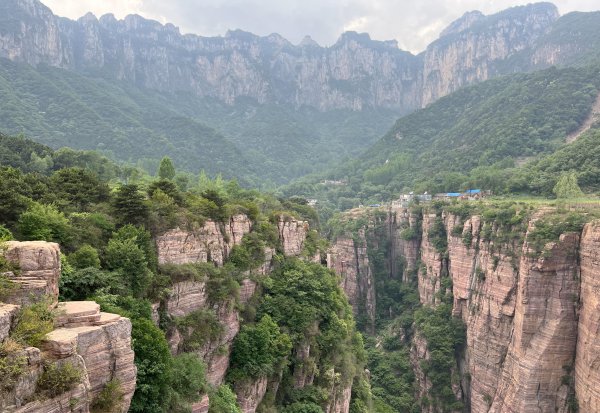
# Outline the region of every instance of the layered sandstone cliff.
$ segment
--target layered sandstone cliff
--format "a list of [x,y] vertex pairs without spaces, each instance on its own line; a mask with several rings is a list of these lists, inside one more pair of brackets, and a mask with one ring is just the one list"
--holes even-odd
[[[457,357],[453,375],[460,371],[459,377],[453,385],[454,394],[471,412],[571,412],[578,405],[579,411],[594,412],[600,410],[598,363],[600,359],[598,344],[598,258],[596,252],[600,238],[600,225],[592,223],[586,225],[582,233],[566,233],[539,249],[530,245],[529,236],[535,229],[535,222],[550,211],[541,211],[532,216],[528,226],[508,228],[476,215],[464,218],[445,212],[435,214],[426,210],[423,215],[417,264],[418,291],[422,305],[435,307],[440,304],[440,291],[445,276],[451,279],[453,303],[452,314],[464,321],[466,329],[466,344],[461,355]],[[417,384],[416,397],[428,396],[429,380],[420,370],[420,362],[429,358],[429,346],[417,330],[412,338],[411,353]],[[329,256],[333,269],[344,251],[344,259],[353,262],[360,256],[355,251],[354,239],[341,237],[335,242]],[[447,246],[440,250],[440,244],[433,241],[432,228],[436,220],[443,223]],[[411,214],[408,210],[388,210],[388,216],[397,216],[396,220],[388,218],[386,222],[404,222],[397,217]],[[347,292],[357,303],[360,299],[352,287]],[[390,242],[389,246],[401,254],[406,250]],[[346,271],[338,273],[352,282],[353,274]],[[354,284],[345,280],[341,284],[347,288]],[[424,407],[425,411],[437,412],[430,407]]]
[[[136,368],[134,364],[134,354],[131,347],[131,321],[118,315],[100,312],[100,306],[93,302],[78,302],[58,303],[58,283],[60,272],[60,251],[57,244],[44,242],[9,242],[3,255],[12,263],[14,269],[6,274],[17,288],[10,289],[3,301],[16,304],[0,303],[0,343],[6,341],[15,325],[20,308],[46,297],[56,313],[55,329],[44,337],[40,348],[26,347],[9,356],[20,358],[25,361],[23,370],[8,392],[4,392],[0,401],[0,410],[8,412],[48,413],[75,412],[88,412],[91,404],[109,382],[117,382],[122,396],[120,411],[127,411],[135,389],[136,379]],[[71,390],[52,398],[40,397],[37,383],[48,364],[59,365],[70,364],[81,373],[81,379]]]
[[156,240],[159,264],[180,264],[202,262],[212,262],[221,267],[233,246],[240,244],[243,236],[251,230],[252,223],[246,215],[239,214],[231,217],[228,222],[223,224],[210,220],[206,221],[202,227],[195,231],[186,231],[179,228],[172,229],[161,235]]
[[[257,287],[256,278],[270,273],[276,250],[267,246],[263,264],[251,271],[246,271],[240,285],[238,296],[218,302],[210,302],[208,280],[188,280],[175,282],[170,288],[169,296],[154,306],[157,310],[156,321],[158,322],[158,309],[171,320],[176,320],[201,312],[213,313],[220,327],[220,333],[215,337],[207,337],[201,347],[194,351],[206,364],[207,381],[213,386],[223,383],[229,367],[229,360],[233,342],[240,329],[241,317],[238,309],[252,299]],[[252,222],[245,214],[235,215],[223,225],[209,220],[198,230],[173,229],[156,238],[156,244],[160,264],[176,264],[211,263],[218,267],[222,266],[234,246],[241,244],[243,236],[252,230]],[[307,222],[291,218],[277,220],[280,251],[287,256],[300,256],[304,251],[305,243],[309,229]],[[234,390],[238,398],[238,404],[244,413],[254,413],[268,390],[276,392],[279,381],[271,378],[263,377],[258,379],[235,383]],[[173,354],[181,353],[184,349],[184,335],[191,331],[180,331],[176,323],[166,333]],[[208,396],[204,396],[202,400],[193,406],[193,412],[205,412],[208,406]]]

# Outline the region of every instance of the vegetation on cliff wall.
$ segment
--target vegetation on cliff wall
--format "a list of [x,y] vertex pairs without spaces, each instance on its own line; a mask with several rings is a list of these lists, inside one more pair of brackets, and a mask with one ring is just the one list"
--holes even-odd
[[[137,387],[130,408],[131,412],[185,412],[205,394],[209,393],[212,412],[237,410],[231,391],[239,381],[267,378],[280,381],[279,392],[265,399],[265,410],[273,408],[300,411],[306,407],[324,409],[331,401],[330,388],[349,386],[362,375],[365,359],[362,339],[355,329],[351,310],[334,274],[321,265],[283,256],[277,229],[279,216],[309,220],[318,227],[317,215],[303,200],[283,199],[241,188],[236,182],[204,177],[191,187],[177,180],[177,173],[167,165],[163,168],[163,179],[147,177],[135,184],[123,184],[114,179],[120,170],[99,157],[89,159],[115,168],[110,181],[94,172],[69,165],[65,168],[51,167],[40,173],[31,169],[31,153],[54,159],[57,153],[20,138],[4,138],[10,151],[11,165],[23,167],[25,171],[11,167],[0,167],[0,211],[8,211],[0,216],[3,237],[11,236],[18,240],[44,240],[60,242],[62,251],[61,298],[67,300],[95,300],[104,311],[130,317],[137,370]],[[209,263],[159,265],[154,238],[177,226],[194,232],[212,219],[227,243],[224,227],[232,224],[231,217],[240,213],[249,218],[252,229],[230,252],[221,266]],[[243,318],[242,329],[232,345],[231,366],[226,384],[216,387],[207,384],[208,371],[199,355],[208,343],[218,342],[225,328],[218,312],[222,309],[239,313]],[[170,316],[163,307],[173,293],[173,285],[182,282],[198,282],[204,284],[207,306],[183,316]],[[36,306],[23,311],[14,330],[15,338],[29,345],[38,343],[52,327],[52,321],[37,317]],[[240,302],[240,282],[249,278],[258,284],[256,296],[245,305]],[[273,273],[261,276],[255,271],[265,264],[266,249],[274,252]],[[307,239],[305,255],[325,246],[314,231]],[[178,355],[174,355],[166,334],[175,329],[181,332]],[[301,389],[293,384],[299,373],[312,378]],[[365,406],[370,406],[368,393],[355,399]],[[301,355],[304,344],[312,349],[305,360]],[[86,153],[72,152],[75,165]],[[150,304],[163,302],[158,310]],[[216,353],[228,351],[218,347]]]

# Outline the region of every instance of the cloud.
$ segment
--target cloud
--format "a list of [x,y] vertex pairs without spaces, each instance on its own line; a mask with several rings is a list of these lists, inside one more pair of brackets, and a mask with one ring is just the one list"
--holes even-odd
[[[56,14],[76,19],[91,10],[97,16],[110,12],[121,18],[127,14],[134,13],[163,22],[170,22],[180,27],[183,32],[200,34],[206,36],[224,35],[228,29],[240,29],[263,35],[277,32],[296,44],[307,34],[324,46],[333,44],[344,30],[352,30],[369,33],[372,38],[380,40],[396,39],[401,48],[415,52],[423,50],[427,44],[434,40],[448,24],[468,11],[477,10],[490,14],[512,6],[527,3],[527,0],[326,0],[106,0],[43,0]],[[555,0],[562,14],[574,10],[588,11],[600,9],[600,0]]]

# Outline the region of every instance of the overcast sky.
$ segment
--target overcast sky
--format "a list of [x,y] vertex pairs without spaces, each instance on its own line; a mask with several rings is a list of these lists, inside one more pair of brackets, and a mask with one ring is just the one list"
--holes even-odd
[[[111,12],[118,18],[134,13],[165,23],[170,22],[179,27],[183,33],[193,33],[205,36],[224,35],[228,29],[240,29],[263,35],[277,32],[295,44],[308,34],[323,46],[332,45],[343,31],[351,30],[369,33],[373,39],[382,40],[397,39],[400,48],[414,52],[421,52],[426,45],[436,38],[444,27],[467,11],[478,10],[488,14],[516,5],[525,4],[526,0],[287,0],[42,0],[55,14],[75,19],[90,11],[98,16]],[[561,14],[575,10],[584,11],[600,10],[600,0],[555,0]]]

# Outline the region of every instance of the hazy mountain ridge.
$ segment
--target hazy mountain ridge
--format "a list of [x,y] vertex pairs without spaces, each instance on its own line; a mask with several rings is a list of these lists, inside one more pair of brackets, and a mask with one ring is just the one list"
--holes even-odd
[[[395,41],[374,41],[366,34],[347,32],[331,47],[321,47],[309,41],[294,45],[277,34],[261,37],[242,31],[230,31],[223,37],[203,37],[195,35],[182,35],[172,23],[164,25],[132,14],[120,21],[110,14],[98,19],[90,13],[76,21],[58,17],[36,0],[10,0],[2,7],[4,16],[0,20],[0,56],[34,65],[41,63],[72,70],[98,73],[153,89],[167,91],[192,91],[201,96],[211,96],[230,104],[240,97],[250,97],[261,103],[291,104],[297,107],[307,105],[323,110],[342,108],[357,110],[367,107],[383,107],[409,111],[423,106],[463,86],[492,77],[500,72],[496,64],[520,52],[541,48],[535,42],[551,31],[559,16],[556,7],[549,3],[540,3],[514,8],[489,16],[474,12],[467,14],[452,24],[423,53],[416,55],[398,49]],[[562,50],[536,56],[536,65],[560,63]]]

